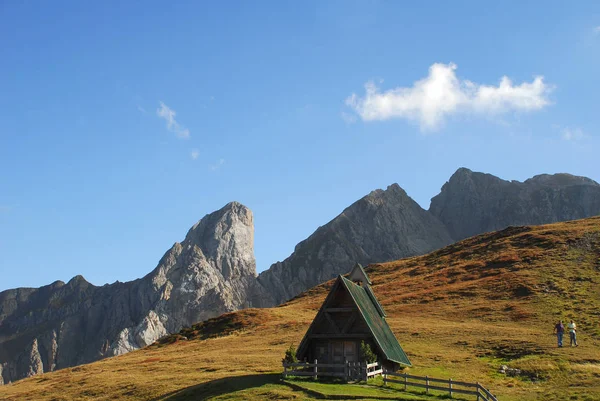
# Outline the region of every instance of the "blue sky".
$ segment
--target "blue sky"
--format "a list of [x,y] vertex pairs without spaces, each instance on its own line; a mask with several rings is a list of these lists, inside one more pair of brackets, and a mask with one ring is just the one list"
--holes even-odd
[[151,272],[164,252],[200,218],[235,199],[253,209],[255,220],[255,249],[259,271],[288,256],[299,242],[367,192],[398,182],[424,209],[454,171],[462,166],[519,181],[540,173],[567,172],[599,180],[600,3],[594,2],[444,2],[314,1],[202,2],[12,2],[0,2],[0,287],[39,286],[80,274],[96,285],[134,279]]

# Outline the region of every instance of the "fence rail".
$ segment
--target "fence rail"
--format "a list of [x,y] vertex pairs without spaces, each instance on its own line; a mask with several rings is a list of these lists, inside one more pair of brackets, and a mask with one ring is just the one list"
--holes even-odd
[[[487,389],[482,386],[478,383],[471,383],[459,381],[454,381],[451,379],[442,379],[432,378],[428,376],[419,376],[402,373],[391,372],[383,370],[384,385],[392,383],[403,385],[405,390],[409,386],[413,387],[424,388],[428,394],[430,390],[434,390],[448,392],[451,398],[455,394],[473,395],[477,397],[477,401],[498,401],[496,397]],[[431,383],[445,384],[445,386],[437,385]],[[404,380],[398,380],[394,378],[400,378]],[[466,387],[470,389],[459,388],[461,387]],[[415,380],[425,382],[415,382]],[[409,379],[414,380],[409,382]]]
[[282,377],[295,376],[305,376],[312,377],[316,380],[319,377],[334,377],[343,378],[347,380],[362,380],[366,381],[370,378],[379,375],[383,375],[384,385],[391,383],[403,385],[405,390],[409,387],[424,388],[427,394],[431,390],[446,392],[452,397],[455,394],[472,395],[477,397],[477,401],[498,401],[496,397],[487,389],[478,383],[455,381],[452,379],[442,379],[425,376],[420,376],[404,373],[400,373],[384,370],[379,363],[373,363],[369,364],[357,362],[346,362],[341,364],[325,363],[319,363],[317,359],[312,363],[303,362],[291,363],[283,363],[284,372]]
[[339,377],[348,380],[362,380],[366,381],[372,377],[383,374],[383,369],[379,363],[373,363],[369,364],[357,362],[345,362],[340,364],[324,363],[319,363],[318,360],[314,360],[314,363],[301,362],[293,363],[283,363],[284,372],[282,377],[293,376],[312,376],[315,380],[319,377]]

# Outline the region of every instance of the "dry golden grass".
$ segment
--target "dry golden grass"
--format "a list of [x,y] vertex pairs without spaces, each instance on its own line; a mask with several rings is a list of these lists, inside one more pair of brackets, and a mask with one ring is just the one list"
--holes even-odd
[[[410,373],[484,383],[503,400],[600,400],[600,293],[600,217],[577,221],[529,228],[510,228],[501,232],[474,237],[424,256],[370,266],[368,270],[375,292],[388,314],[388,321],[414,365]],[[211,398],[220,399],[313,399],[276,381],[283,353],[290,343],[298,344],[328,291],[330,282],[314,288],[280,307],[260,310],[251,309],[229,314],[195,326],[145,349],[91,364],[38,376],[0,387],[0,399],[13,400],[187,400]],[[578,323],[580,348],[557,348],[552,330],[555,320],[571,318]],[[523,370],[524,376],[508,377],[496,372],[502,364]]]

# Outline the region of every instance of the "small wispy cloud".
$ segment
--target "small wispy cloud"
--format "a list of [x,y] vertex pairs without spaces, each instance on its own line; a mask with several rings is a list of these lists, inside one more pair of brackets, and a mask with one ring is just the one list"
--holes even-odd
[[147,112],[142,106],[138,105],[137,106],[137,110],[141,112],[142,113],[146,114]]
[[193,149],[190,154],[191,158],[194,160],[198,159],[200,153],[199,152],[197,149]]
[[342,111],[340,115],[341,115],[342,120],[347,124],[352,124],[356,122],[357,121],[357,117],[355,115]]
[[161,101],[159,107],[156,112],[159,117],[164,119],[167,123],[167,129],[172,132],[176,134],[177,137],[184,139],[190,138],[190,131],[186,128],[182,126],[175,120],[176,112]]
[[225,163],[225,159],[222,159],[222,158],[218,160],[218,162],[210,166],[209,165],[209,169],[212,171],[215,171],[221,168]]
[[562,131],[561,136],[563,140],[568,141],[578,141],[583,139],[587,137],[586,136],[582,129],[578,128],[564,128]]
[[413,83],[412,87],[399,87],[382,92],[373,81],[365,83],[365,95],[361,97],[354,93],[346,99],[346,104],[364,121],[386,120],[396,118],[405,119],[417,122],[422,130],[436,130],[448,116],[457,114],[498,115],[513,111],[532,111],[539,110],[551,104],[547,96],[554,87],[545,83],[543,76],[536,76],[532,82],[526,82],[516,85],[506,76],[502,77],[498,86],[478,84],[468,80],[460,80],[455,73],[457,66],[452,63],[447,64],[435,63],[429,69],[428,76]]
[[595,27],[594,26],[593,32],[597,34],[600,34],[600,25]]

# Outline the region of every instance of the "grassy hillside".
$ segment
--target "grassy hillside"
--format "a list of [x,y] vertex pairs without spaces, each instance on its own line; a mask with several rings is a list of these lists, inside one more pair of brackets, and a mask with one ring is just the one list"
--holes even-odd
[[[512,228],[471,238],[425,256],[370,266],[367,270],[373,282],[374,291],[386,310],[390,324],[414,365],[409,371],[414,374],[481,382],[498,394],[501,400],[599,400],[600,394],[600,217],[535,227]],[[298,344],[324,298],[331,282],[312,289],[282,306],[269,309],[251,309],[225,315],[197,325],[145,349],[91,364],[33,377],[0,388],[0,399],[65,400],[91,399],[108,400],[187,400],[211,398],[226,399],[312,399],[310,395],[279,382],[280,360],[290,343]],[[555,320],[574,318],[579,327],[579,348],[557,348],[552,331]],[[508,377],[497,372],[501,364],[522,370],[522,376]]]

